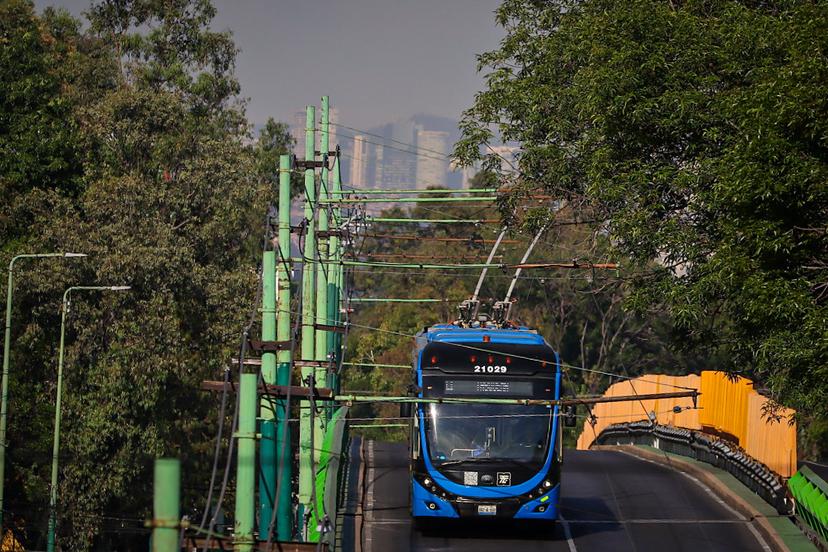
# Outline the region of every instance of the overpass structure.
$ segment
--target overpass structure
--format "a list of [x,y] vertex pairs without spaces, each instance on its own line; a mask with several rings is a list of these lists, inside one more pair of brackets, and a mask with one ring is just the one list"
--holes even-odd
[[665,550],[748,551],[766,552],[775,549],[773,540],[761,533],[748,512],[739,510],[721,498],[699,479],[665,465],[647,460],[623,450],[565,451],[562,478],[561,520],[552,528],[514,527],[486,524],[418,529],[413,526],[408,510],[408,462],[405,444],[354,440],[351,444],[348,497],[343,508],[342,549],[366,552],[422,550],[427,551],[450,550],[481,552],[508,550],[576,552]]
[[[408,512],[409,458],[408,445],[349,436],[351,406],[425,401],[420,397],[341,392],[342,372],[355,366],[346,349],[348,332],[355,327],[407,337],[403,331],[362,326],[352,313],[359,302],[445,302],[447,298],[353,297],[354,270],[442,271],[509,269],[519,274],[524,270],[599,270],[616,268],[615,264],[552,260],[528,263],[529,250],[519,263],[495,262],[495,251],[506,230],[494,241],[471,235],[468,240],[495,244],[488,259],[394,258],[359,247],[367,235],[409,239],[412,233],[388,233],[391,225],[454,225],[473,228],[501,221],[478,218],[399,218],[368,215],[366,204],[409,203],[490,204],[497,199],[498,189],[439,190],[351,190],[341,182],[340,148],[329,143],[329,100],[323,96],[319,120],[314,106],[307,107],[305,159],[280,158],[278,199],[268,215],[260,275],[261,294],[240,339],[239,353],[222,381],[204,382],[204,390],[222,394],[212,476],[200,520],[182,520],[178,493],[179,463],[170,459],[158,461],[152,550],[340,550],[569,550],[810,550],[808,543],[787,519],[794,507],[783,481],[795,471],[795,429],[773,429],[773,436],[753,418],[763,405],[741,381],[733,393],[719,375],[688,376],[687,381],[624,377],[603,397],[578,397],[558,402],[585,409],[588,422],[575,450],[564,452],[560,522],[552,527],[503,527],[488,522],[456,527],[414,527]],[[771,490],[763,504],[745,496],[738,479],[725,478],[738,460]],[[301,219],[291,215],[291,180],[298,174],[304,179]],[[710,479],[702,467],[682,461],[676,454],[712,462]],[[406,365],[370,363],[376,369],[408,370]],[[705,454],[698,453],[699,435],[709,440]],[[404,424],[379,421],[370,427],[399,427]],[[527,198],[535,206],[549,198]],[[766,455],[758,459],[748,454],[760,450]],[[232,525],[220,522],[225,515],[233,519]],[[511,304],[500,303],[507,316]]]

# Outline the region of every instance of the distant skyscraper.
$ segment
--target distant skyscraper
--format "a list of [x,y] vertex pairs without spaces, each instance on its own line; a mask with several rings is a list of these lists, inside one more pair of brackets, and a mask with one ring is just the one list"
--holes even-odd
[[384,147],[381,145],[376,145],[374,149],[375,154],[374,159],[374,187],[381,187],[384,182]]
[[399,189],[412,187],[415,182],[416,167],[415,126],[411,119],[396,121],[391,127],[391,140],[386,141],[383,154],[383,186],[392,189]]
[[358,188],[365,188],[372,187],[375,182],[370,182],[368,177],[369,157],[369,145],[364,135],[355,135],[354,137],[350,184]]
[[417,156],[416,165],[417,187],[437,186],[442,187],[446,186],[448,166],[448,132],[425,130],[419,128],[416,135],[417,139]]

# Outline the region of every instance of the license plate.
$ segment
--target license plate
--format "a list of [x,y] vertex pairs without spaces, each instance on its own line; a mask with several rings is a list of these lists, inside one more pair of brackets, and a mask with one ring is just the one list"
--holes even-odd
[[497,505],[484,505],[480,504],[482,505],[478,505],[478,515],[496,515],[497,511]]

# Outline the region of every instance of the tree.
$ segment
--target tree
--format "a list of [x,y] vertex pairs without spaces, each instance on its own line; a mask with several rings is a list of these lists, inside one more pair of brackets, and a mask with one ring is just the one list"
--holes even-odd
[[[542,189],[594,222],[628,266],[630,305],[643,312],[661,309],[669,314],[681,343],[719,355],[728,362],[709,367],[747,376],[766,384],[773,399],[798,410],[803,420],[825,419],[828,396],[828,341],[826,337],[828,274],[824,261],[828,246],[828,126],[828,64],[827,11],[823,2],[687,2],[591,0],[586,2],[506,0],[497,12],[497,20],[508,32],[499,49],[479,56],[480,68],[487,68],[487,89],[478,95],[462,121],[464,136],[454,153],[468,164],[481,156],[481,146],[497,135],[522,144],[518,176],[507,198],[512,201]],[[812,442],[822,439],[822,452],[828,451],[827,434],[809,436]]]
[[76,126],[66,123],[71,110],[71,103],[61,94],[62,68],[72,53],[61,49],[53,31],[67,20],[43,21],[36,17],[30,2],[13,0],[0,4],[0,33],[3,38],[3,47],[0,51],[0,196],[4,197],[0,211],[0,247],[5,248],[27,238],[33,216],[29,205],[41,199],[43,193],[52,190],[70,194],[77,193],[80,174],[76,148]]
[[[289,131],[289,126],[285,123],[276,121],[270,116],[264,127],[260,129],[258,138],[255,148],[256,161],[259,178],[270,185],[274,189],[278,189],[279,181],[278,170],[280,163],[280,156],[284,154],[293,154],[295,145],[295,140]],[[297,171],[291,171],[291,197],[296,197],[304,191],[304,183],[303,176]]]
[[[60,298],[67,286],[81,284],[131,284],[129,293],[76,294],[68,319],[61,454],[59,532],[64,549],[146,550],[143,522],[150,514],[152,461],[158,455],[175,455],[184,461],[184,512],[202,509],[215,431],[215,400],[199,391],[200,382],[222,373],[238,343],[239,330],[257,290],[256,271],[267,204],[274,196],[266,159],[251,141],[232,70],[236,51],[228,34],[208,29],[214,10],[207,1],[109,1],[94,4],[89,13],[91,25],[86,31],[67,14],[47,10],[41,18],[33,14],[30,4],[6,3],[10,16],[4,18],[4,83],[9,90],[0,118],[10,128],[33,129],[2,137],[9,152],[38,151],[5,159],[0,177],[23,206],[8,218],[38,250],[79,251],[89,254],[87,261],[43,267],[19,266],[9,427],[8,502],[16,522],[27,531],[27,545],[42,548],[54,405]],[[283,125],[273,122],[267,152],[276,155],[291,147]],[[5,260],[24,246],[4,227]],[[16,100],[27,87],[33,92],[29,101]],[[139,537],[124,537],[123,524]]]

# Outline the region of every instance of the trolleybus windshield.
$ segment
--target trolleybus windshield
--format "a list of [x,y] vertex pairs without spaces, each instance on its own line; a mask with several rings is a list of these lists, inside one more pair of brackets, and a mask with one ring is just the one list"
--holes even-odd
[[429,404],[424,406],[426,437],[430,459],[437,467],[466,462],[492,462],[519,463],[529,468],[539,469],[543,466],[549,444],[552,408],[544,405],[437,404]]

